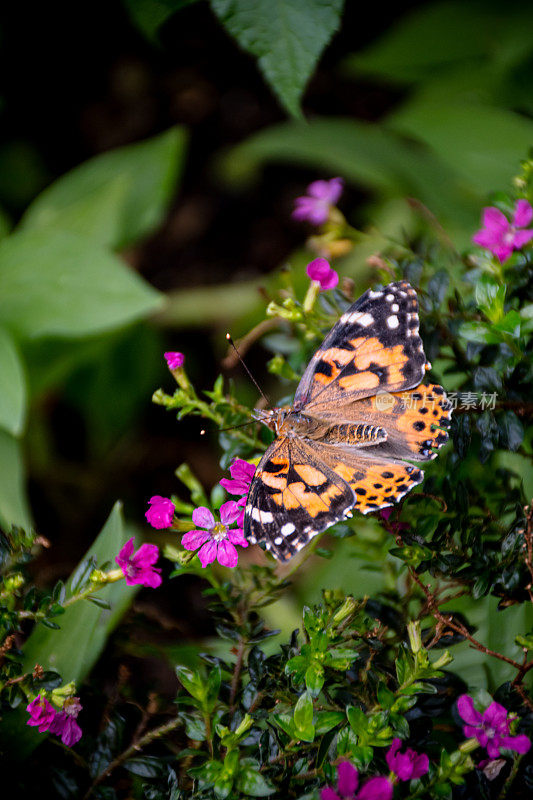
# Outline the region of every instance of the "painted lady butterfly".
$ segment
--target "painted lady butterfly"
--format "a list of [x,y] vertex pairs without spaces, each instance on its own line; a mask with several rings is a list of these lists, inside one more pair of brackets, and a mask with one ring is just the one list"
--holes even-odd
[[344,313],[312,358],[297,388],[293,406],[254,412],[255,417],[274,431],[277,437],[264,454],[255,473],[248,495],[244,520],[244,534],[251,543],[262,542],[280,560],[287,561],[315,536],[336,522],[351,516],[353,508],[365,514],[390,506],[423,480],[423,472],[403,459],[418,462],[433,459],[449,437],[445,429],[450,425],[451,406],[441,385],[420,385],[428,365],[419,333],[418,303],[416,293],[409,283],[400,280],[377,291],[369,290]]

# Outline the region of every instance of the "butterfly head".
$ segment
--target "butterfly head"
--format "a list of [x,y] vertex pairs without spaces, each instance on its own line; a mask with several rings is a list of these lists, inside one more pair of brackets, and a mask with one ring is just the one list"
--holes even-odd
[[302,435],[309,427],[309,418],[295,410],[293,406],[284,406],[267,410],[255,409],[252,413],[253,417],[267,426],[278,436],[285,436]]

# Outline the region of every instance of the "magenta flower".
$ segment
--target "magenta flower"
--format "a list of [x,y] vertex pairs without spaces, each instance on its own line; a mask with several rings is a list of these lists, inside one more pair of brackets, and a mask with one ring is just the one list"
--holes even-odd
[[240,458],[236,458],[230,466],[230,471],[231,479],[223,478],[220,482],[223,488],[231,494],[238,495],[242,497],[236,502],[240,510],[240,514],[237,520],[237,527],[241,528],[243,526],[244,514],[244,508],[251,483],[256,470],[255,465]]
[[135,554],[134,536],[125,543],[115,560],[121,569],[126,579],[127,585],[135,585],[139,584],[151,588],[156,588],[162,583],[161,570],[152,565],[158,560],[159,554],[159,549],[155,544],[144,543]]
[[461,695],[457,701],[458,713],[467,724],[463,726],[464,735],[468,737],[475,737],[481,746],[486,748],[490,759],[494,759],[500,756],[500,749],[504,748],[516,751],[521,754],[527,753],[531,746],[531,740],[525,735],[509,736],[509,720],[507,710],[497,702],[492,702],[482,714],[475,709],[472,698],[467,695]]
[[157,529],[163,529],[171,527],[175,510],[175,506],[170,499],[157,495],[150,498],[149,503],[150,507],[144,515],[151,526]]
[[331,267],[326,259],[320,257],[309,263],[306,270],[308,276],[311,280],[319,283],[321,291],[329,290],[337,286],[339,279],[337,272],[333,269]]
[[386,761],[390,770],[395,773],[401,781],[405,781],[418,778],[427,773],[429,769],[429,758],[425,753],[420,754],[409,748],[403,753],[399,752],[402,744],[400,738],[395,738],[389,750],[386,755]]
[[477,244],[487,249],[497,257],[500,263],[504,263],[511,255],[513,251],[520,249],[533,238],[533,229],[524,230],[533,220],[533,209],[527,200],[521,199],[516,202],[512,223],[510,223],[503,213],[495,207],[486,207],[483,212],[483,228],[473,236],[472,241]]
[[357,791],[359,780],[358,770],[348,762],[341,762],[337,768],[337,789],[336,791],[329,787],[324,787],[321,791],[321,800],[388,800],[392,799],[393,789],[392,783],[385,777],[377,777],[371,778]]
[[307,195],[295,199],[295,208],[292,213],[292,218],[301,221],[307,221],[315,225],[321,225],[327,221],[331,207],[336,205],[342,193],[344,182],[341,178],[337,177],[329,180],[319,180],[311,183],[307,188]]
[[76,744],[80,739],[82,735],[82,731],[76,719],[82,708],[78,697],[70,697],[65,700],[62,711],[56,713],[54,720],[49,728],[50,732],[60,737],[64,745],[70,747]]
[[174,370],[183,366],[185,360],[185,356],[180,352],[165,352],[164,355],[168,366],[170,370]]
[[27,725],[32,726],[36,726],[41,733],[49,729],[56,715],[56,711],[46,698],[40,695],[29,703],[26,709],[30,715],[30,717],[27,721]]
[[200,507],[194,510],[192,516],[193,523],[201,529],[187,532],[182,538],[181,543],[188,550],[199,550],[198,555],[203,568],[217,559],[221,565],[232,568],[237,565],[238,555],[235,545],[247,547],[248,543],[244,537],[243,530],[239,527],[231,529],[229,526],[236,522],[241,514],[241,510],[235,501],[229,501],[220,506],[220,522],[216,522],[214,517],[210,510],[205,507]]

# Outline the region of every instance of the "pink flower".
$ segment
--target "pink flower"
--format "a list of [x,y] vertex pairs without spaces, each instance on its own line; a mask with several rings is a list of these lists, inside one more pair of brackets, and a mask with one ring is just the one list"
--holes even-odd
[[393,789],[392,783],[385,777],[374,777],[365,782],[365,783],[357,793],[359,781],[358,771],[353,765],[348,762],[341,762],[337,768],[337,789],[336,791],[329,787],[324,787],[321,791],[321,800],[388,800],[392,799]]
[[326,222],[330,212],[330,208],[337,203],[342,193],[344,181],[338,177],[328,180],[319,180],[311,183],[307,188],[307,195],[295,199],[295,208],[292,213],[292,218],[301,221],[306,220],[315,225],[320,225]]
[[229,468],[231,479],[223,478],[220,482],[224,489],[230,493],[236,495],[247,495],[256,469],[255,465],[240,458],[236,458]]
[[149,503],[150,507],[144,515],[151,526],[157,529],[164,529],[170,527],[172,524],[175,507],[170,499],[157,495],[150,498]]
[[221,522],[216,522],[212,513],[205,507],[200,507],[194,510],[192,516],[193,523],[201,529],[187,532],[182,538],[181,543],[188,550],[199,550],[198,555],[203,568],[217,559],[221,565],[232,568],[237,565],[238,555],[235,545],[247,547],[249,543],[245,540],[242,528],[237,527],[233,529],[229,527],[240,517],[241,510],[235,501],[229,501],[220,506],[220,516]]
[[46,698],[40,695],[29,703],[26,709],[30,715],[30,717],[27,721],[28,726],[36,726],[41,733],[49,729],[56,715],[56,711]]
[[487,249],[495,255],[502,264],[511,256],[513,250],[519,250],[533,238],[533,229],[519,230],[527,227],[533,219],[533,209],[526,199],[517,200],[513,217],[512,225],[500,210],[494,207],[486,207],[483,212],[483,223],[484,227],[473,236],[472,241],[477,244]]
[[399,753],[402,743],[399,738],[395,738],[389,750],[386,755],[386,761],[390,770],[395,773],[400,780],[405,781],[418,778],[427,773],[429,769],[429,760],[426,754],[419,754],[415,751],[409,748],[403,753]]
[[82,708],[78,697],[70,697],[65,700],[62,711],[57,713],[49,729],[50,732],[60,737],[64,745],[70,747],[76,744],[80,739],[82,735],[82,731],[76,720],[77,717]]
[[475,737],[481,746],[486,748],[490,759],[494,759],[500,756],[500,749],[504,748],[516,751],[521,754],[527,753],[532,745],[530,740],[526,735],[509,736],[509,720],[507,710],[501,705],[493,701],[482,714],[475,709],[472,698],[467,695],[462,695],[458,698],[457,705],[458,713],[467,724],[463,726],[464,735],[468,737]]
[[326,259],[320,257],[309,263],[306,270],[308,276],[311,280],[319,283],[321,291],[329,290],[337,286],[339,279],[337,272],[333,270]]
[[185,357],[181,352],[165,352],[164,356],[167,362],[167,364],[170,370],[178,369],[182,367],[184,363]]
[[159,550],[156,545],[144,543],[135,554],[134,536],[125,543],[115,560],[122,570],[126,579],[127,585],[135,585],[139,584],[151,588],[156,588],[163,582],[160,574],[161,570],[153,566],[159,556]]

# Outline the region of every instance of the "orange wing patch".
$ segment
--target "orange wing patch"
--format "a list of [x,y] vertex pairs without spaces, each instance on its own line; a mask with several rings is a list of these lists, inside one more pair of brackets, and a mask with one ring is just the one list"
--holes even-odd
[[332,467],[339,475],[347,481],[354,492],[356,497],[354,508],[362,513],[366,514],[391,505],[399,500],[416,485],[423,481],[423,474],[421,470],[408,464],[383,461],[367,460],[361,457],[357,464],[351,465],[340,462]]

